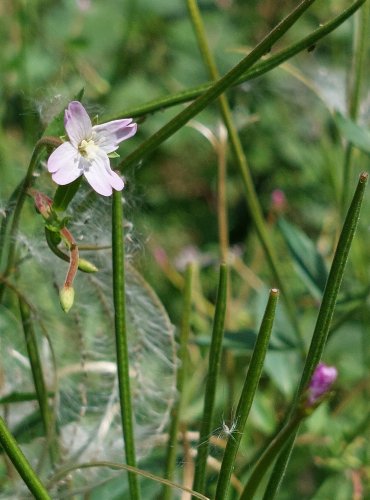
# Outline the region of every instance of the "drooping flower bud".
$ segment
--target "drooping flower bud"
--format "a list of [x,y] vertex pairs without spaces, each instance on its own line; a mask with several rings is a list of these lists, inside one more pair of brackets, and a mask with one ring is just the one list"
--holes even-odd
[[60,298],[60,303],[64,312],[68,313],[72,306],[74,302],[74,290],[72,286],[69,286],[65,285],[61,288],[59,296]]

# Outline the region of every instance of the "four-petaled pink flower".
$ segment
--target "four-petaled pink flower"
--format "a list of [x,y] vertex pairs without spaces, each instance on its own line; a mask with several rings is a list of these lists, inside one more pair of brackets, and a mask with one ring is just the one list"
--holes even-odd
[[112,195],[113,188],[118,191],[123,189],[124,185],[123,180],[111,169],[108,155],[118,149],[119,143],[133,136],[137,130],[137,124],[132,122],[132,119],[123,119],[111,121],[100,125],[93,126],[87,112],[80,102],[73,100],[65,111],[64,124],[69,140],[58,147],[49,157],[47,165],[48,170],[52,175],[52,179],[59,185],[66,185],[83,175],[95,191],[104,196]]
[[319,363],[316,368],[312,376],[308,389],[308,394],[307,401],[309,406],[313,406],[321,397],[329,391],[332,385],[335,381],[337,377],[338,373],[336,367],[328,366],[323,363]]

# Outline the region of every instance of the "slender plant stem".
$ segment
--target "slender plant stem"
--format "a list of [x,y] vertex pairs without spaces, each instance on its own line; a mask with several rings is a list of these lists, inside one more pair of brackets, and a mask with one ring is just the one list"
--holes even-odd
[[[173,481],[174,472],[176,463],[177,447],[177,442],[179,429],[180,417],[183,404],[183,390],[187,372],[188,360],[188,342],[190,330],[191,298],[193,267],[190,263],[186,270],[183,298],[184,298],[182,321],[179,340],[178,355],[180,364],[177,371],[177,390],[178,398],[172,409],[171,414],[169,436],[167,451],[165,471],[165,478]],[[163,489],[162,500],[170,500],[172,497],[172,488],[166,485]]]
[[222,345],[227,298],[228,269],[226,264],[221,264],[218,290],[212,336],[209,357],[209,366],[205,391],[203,412],[195,468],[195,473],[193,489],[199,493],[203,493],[205,488],[206,472],[206,467],[209,448],[209,441],[212,430],[215,400],[219,370],[221,361]]
[[[301,378],[291,410],[289,413],[288,418],[292,415],[298,405],[300,397],[306,388],[321,357],[325,347],[329,332],[334,310],[353,238],[358,224],[362,202],[368,178],[368,173],[362,173],[361,175],[344,223],[337,246],[334,257],[325,288],[313,335]],[[285,446],[274,467],[267,486],[264,497],[265,500],[273,500],[278,492],[286,470],[295,440],[295,435],[290,438],[289,443]]]
[[221,127],[217,150],[218,162],[217,200],[218,227],[220,250],[220,259],[224,262],[228,262],[229,254],[229,231],[228,214],[227,191],[227,141],[223,130]]
[[273,288],[270,292],[269,298],[261,325],[241,394],[235,416],[235,430],[228,440],[222,463],[216,490],[216,498],[227,498],[227,494],[230,482],[231,475],[235,466],[235,459],[244,430],[261,375],[275,316],[276,307],[279,295],[279,291]]
[[[303,351],[303,341],[293,301],[285,286],[284,281],[280,274],[278,260],[265,223],[261,206],[254,185],[251,173],[233,117],[228,101],[225,95],[219,96],[219,104],[222,117],[225,125],[228,131],[229,138],[235,161],[242,178],[245,195],[245,199],[250,213],[260,242],[264,250],[271,271],[276,283],[280,290],[285,301],[290,320],[302,345]],[[218,80],[219,74],[215,62],[208,45],[205,30],[200,11],[197,4],[197,0],[186,0],[192,22],[196,35],[201,53],[210,75],[213,80]]]
[[15,207],[17,198],[22,187],[23,179],[16,187],[10,196],[4,209],[4,213],[0,228],[0,270],[2,267],[5,250],[6,245],[5,244],[5,240],[8,227],[11,219],[11,215]]
[[19,447],[16,441],[8,429],[2,417],[0,417],[0,443],[20,475],[31,492],[37,500],[51,500],[51,498],[35,472]]
[[[357,11],[366,0],[357,0],[332,20],[322,25],[310,34],[299,41],[280,51],[267,59],[256,64],[240,76],[233,85],[237,85],[244,82],[254,79],[270,71],[302,51],[308,49],[328,34],[333,31]],[[147,115],[173,106],[191,101],[198,97],[212,87],[213,83],[205,83],[205,84],[187,89],[178,93],[156,99],[145,104],[131,108],[127,108],[117,113],[104,116],[104,120],[107,121],[129,116],[133,118],[142,117]]]
[[266,472],[280,451],[286,447],[292,435],[295,435],[302,419],[304,415],[299,415],[289,421],[271,442],[268,447],[258,460],[251,475],[248,480],[239,500],[247,500],[252,499],[260,483]]
[[147,154],[155,149],[163,142],[184,126],[188,121],[196,115],[217,98],[237,81],[240,76],[265,54],[270,50],[272,45],[278,41],[301,16],[316,0],[304,0],[286,17],[243,59],[224,76],[212,85],[207,91],[202,94],[192,103],[143,143],[119,164],[119,168],[127,167],[136,163],[144,158]]
[[[41,158],[45,146],[50,145],[55,146],[61,143],[59,139],[52,137],[45,136],[39,140],[36,144],[27,172],[17,196],[12,222],[9,233],[9,244],[7,262],[3,275],[6,279],[12,271],[15,261],[16,239],[21,213],[27,194],[28,189],[31,187],[33,180],[35,170]],[[0,304],[2,301],[5,288],[4,283],[0,283]]]
[[84,469],[89,469],[106,467],[112,470],[123,470],[130,471],[145,478],[155,482],[164,484],[188,493],[192,493],[194,497],[203,500],[210,500],[209,498],[201,494],[194,492],[189,488],[183,486],[172,482],[166,479],[143,470],[128,465],[106,461],[94,461],[96,462],[81,463],[71,466],[65,467],[61,470],[60,470],[50,479],[48,484],[49,488],[62,479],[74,472]]
[[[350,72],[350,76],[348,94],[348,114],[352,121],[356,121],[358,117],[362,87],[369,44],[369,33],[368,29],[369,25],[370,3],[366,2],[356,14],[355,19],[355,29],[353,47],[352,69]],[[351,184],[351,178],[353,159],[353,145],[348,141],[345,147],[343,170],[341,208],[342,213],[345,213],[347,201],[349,197],[349,191]]]
[[[133,426],[133,414],[131,398],[129,371],[129,362],[127,340],[125,299],[125,281],[123,219],[122,196],[119,191],[113,191],[112,220],[113,282],[114,307],[115,311],[115,325],[117,368],[119,387],[120,406],[126,459],[127,464],[136,468],[136,461]],[[139,486],[136,474],[129,472],[128,475],[131,500],[139,500],[140,496]]]
[[368,178],[368,173],[364,172],[359,177],[358,184],[344,222],[328,277],[314,331],[296,398],[296,403],[308,384],[316,367],[320,360],[326,343],[339,291],[353,238],[358,225],[363,198]]
[[49,405],[49,397],[47,389],[45,385],[45,381],[35,333],[32,322],[31,313],[29,306],[21,297],[18,297],[21,316],[27,350],[32,372],[35,389],[45,432],[50,445],[50,457],[53,465],[58,460],[58,454],[56,438],[55,420]]

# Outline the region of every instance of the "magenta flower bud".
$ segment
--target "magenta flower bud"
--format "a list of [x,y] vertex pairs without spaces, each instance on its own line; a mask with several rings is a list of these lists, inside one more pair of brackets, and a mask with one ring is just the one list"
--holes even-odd
[[328,366],[323,363],[319,363],[316,368],[312,376],[308,389],[308,393],[307,402],[309,406],[313,406],[317,401],[329,391],[332,385],[335,381],[337,377],[338,373],[336,368],[332,366]]
[[285,194],[282,190],[278,189],[275,189],[271,194],[271,201],[272,207],[275,211],[279,212],[283,210],[285,208],[286,204],[286,198]]

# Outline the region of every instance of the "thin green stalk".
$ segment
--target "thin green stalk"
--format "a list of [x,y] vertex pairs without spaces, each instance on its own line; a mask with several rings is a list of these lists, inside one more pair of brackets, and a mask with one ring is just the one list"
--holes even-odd
[[198,446],[195,467],[195,473],[193,489],[199,493],[203,493],[205,488],[206,474],[206,467],[209,448],[209,441],[212,431],[214,407],[219,370],[221,361],[222,343],[224,332],[224,325],[227,300],[227,295],[228,269],[226,264],[221,264],[219,281],[215,313],[211,343],[209,355],[209,366],[205,390],[204,405]]
[[19,192],[22,187],[23,181],[16,186],[16,187],[10,196],[4,209],[3,217],[0,228],[0,269],[1,269],[3,261],[5,250],[6,244],[5,246],[5,241],[6,235],[13,211],[16,204],[16,201],[19,195]]
[[[36,143],[27,172],[17,196],[12,222],[9,233],[9,244],[7,262],[3,275],[6,279],[12,271],[15,263],[16,245],[16,236],[18,229],[21,213],[27,194],[28,189],[31,187],[33,180],[35,170],[41,158],[45,146],[50,145],[55,146],[60,145],[61,141],[59,139],[45,136]],[[2,301],[5,288],[4,283],[0,283],[0,304]]]
[[[361,90],[363,83],[365,68],[369,46],[369,31],[368,33],[370,10],[370,2],[366,2],[363,6],[357,13],[355,17],[355,31],[354,36],[352,66],[350,74],[348,97],[348,115],[353,121],[357,121],[361,99]],[[353,162],[353,148],[352,144],[348,142],[345,148],[343,168],[343,172],[341,205],[341,209],[344,214],[347,201],[348,200]]]
[[[359,219],[361,207],[368,177],[368,173],[361,173],[360,178],[343,226],[327,281],[310,346],[297,392],[289,416],[293,413],[298,404],[300,397],[307,386],[317,365],[320,360],[325,347],[335,306],[343,276],[350,249]],[[287,467],[294,443],[295,436],[293,436],[278,458],[271,475],[264,496],[264,500],[273,500],[279,489]]]
[[55,428],[55,420],[49,405],[49,397],[47,389],[45,385],[45,381],[35,333],[32,322],[30,309],[25,301],[23,301],[21,297],[18,297],[21,316],[26,345],[29,359],[36,393],[44,428],[45,434],[50,445],[50,456],[52,464],[55,464],[58,458]]
[[[246,202],[251,216],[260,242],[264,250],[270,269],[278,287],[282,294],[285,301],[290,320],[302,345],[303,351],[303,340],[300,331],[294,304],[290,295],[280,274],[280,268],[276,254],[268,232],[266,226],[261,206],[254,185],[251,173],[236,126],[235,126],[231,110],[225,95],[219,96],[219,104],[222,117],[228,132],[230,142],[236,164],[240,172],[242,178]],[[200,12],[196,0],[186,0],[188,8],[198,42],[201,53],[212,79],[217,81],[219,74],[215,62],[208,45],[204,26]]]
[[[357,11],[366,0],[357,0],[335,18],[319,27],[309,35],[287,48],[282,50],[265,60],[260,62],[242,74],[232,85],[236,85],[256,78],[270,71],[303,50],[307,50],[325,36],[333,31]],[[167,96],[154,100],[142,105],[132,108],[128,108],[117,113],[104,116],[104,120],[107,121],[129,116],[133,118],[143,117],[147,115],[179,104],[186,103],[193,100],[211,88],[214,83],[206,83],[201,85]]]
[[[133,414],[131,398],[129,371],[129,362],[127,340],[125,299],[125,281],[123,219],[122,196],[119,191],[113,191],[112,218],[112,253],[113,275],[113,292],[114,298],[115,320],[116,351],[117,361],[117,372],[119,387],[120,407],[124,441],[126,461],[129,466],[136,467],[136,459],[133,426]],[[129,472],[128,475],[131,500],[140,500],[140,495],[139,485],[136,474]]]
[[327,339],[339,291],[353,238],[358,225],[361,207],[368,178],[368,173],[364,172],[359,177],[358,184],[344,222],[328,277],[314,331],[296,398],[296,403],[309,382],[315,369],[321,358]]
[[181,128],[192,118],[205,108],[209,104],[219,97],[222,93],[234,84],[242,74],[271,49],[271,48],[289,29],[314,2],[316,0],[304,0],[286,17],[239,63],[234,67],[224,76],[212,85],[206,92],[202,94],[192,103],[143,143],[119,164],[119,168],[128,167],[143,159],[148,153],[152,151]]
[[[56,472],[56,474],[49,479],[48,486],[50,488],[57,483],[74,472],[84,469],[102,468],[104,467],[113,470],[121,471],[122,470],[130,471],[152,481],[170,486],[184,492],[193,493],[194,497],[203,500],[210,500],[208,497],[192,491],[191,489],[155,475],[149,472],[130,466],[118,463],[105,461],[94,461],[96,462],[81,463],[71,466],[64,467],[63,469]],[[86,493],[86,487],[83,492]]]
[[[179,365],[177,372],[177,390],[178,398],[172,409],[171,414],[170,426],[166,460],[165,473],[164,477],[172,481],[175,469],[177,452],[177,442],[179,429],[180,417],[183,404],[183,391],[184,383],[186,378],[188,362],[188,342],[190,330],[191,298],[193,267],[190,263],[186,269],[184,290],[183,296],[184,300],[182,320],[179,341],[178,353]],[[172,487],[164,486],[162,496],[163,500],[170,500],[172,497]]]
[[228,262],[229,254],[229,231],[228,214],[227,191],[227,139],[223,137],[224,133],[220,131],[217,150],[217,160],[218,164],[217,171],[217,207],[218,229],[218,234],[220,250],[220,257],[221,261]]
[[247,482],[239,500],[248,500],[252,499],[263,477],[281,450],[285,448],[290,439],[291,436],[296,434],[297,430],[304,415],[298,415],[286,424],[272,441],[257,462]]
[[257,388],[262,371],[265,358],[272,330],[279,293],[278,289],[271,289],[269,298],[261,325],[241,394],[235,416],[235,430],[228,440],[222,463],[216,490],[216,498],[222,499],[227,498],[227,494],[230,482],[231,475],[235,466],[235,459]]
[[26,458],[14,438],[9,431],[2,417],[0,417],[0,443],[20,475],[31,492],[37,500],[51,500],[50,496]]

